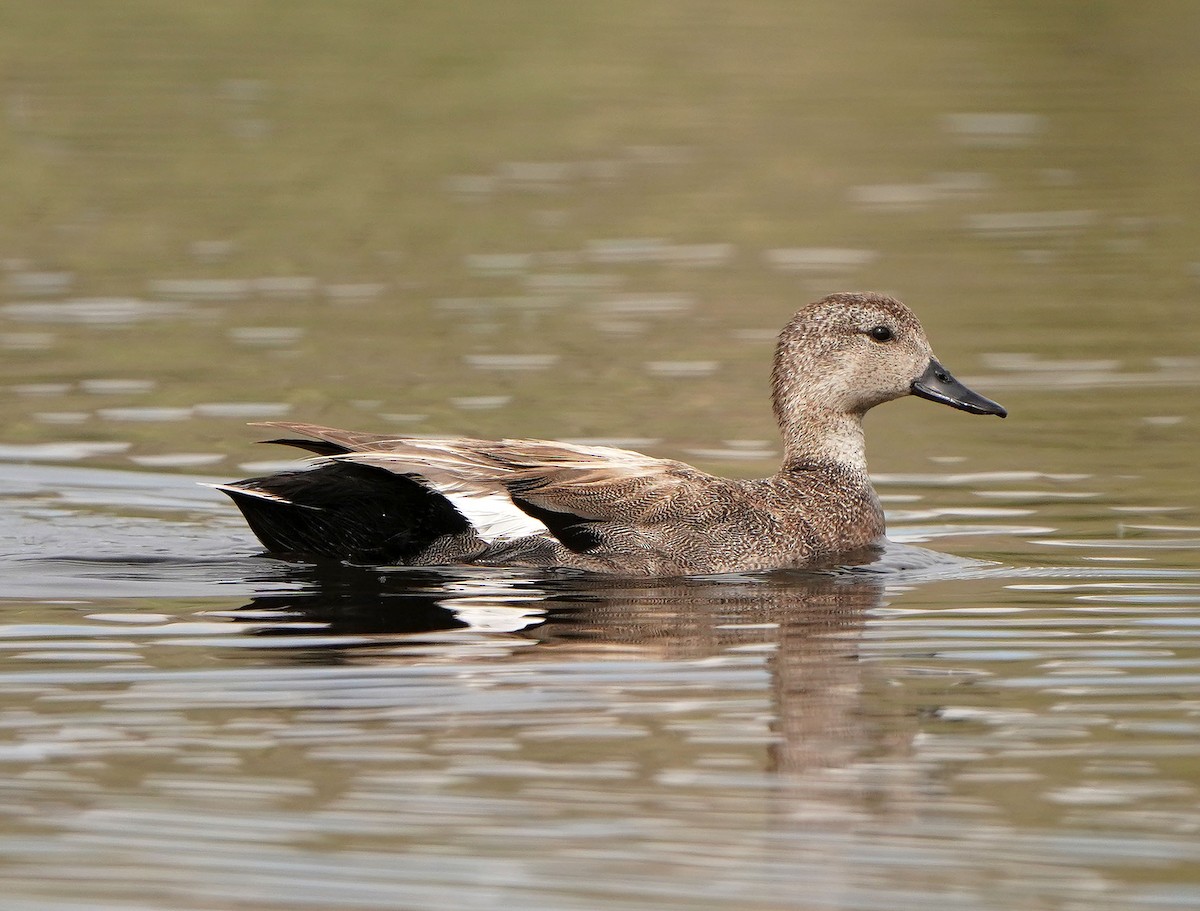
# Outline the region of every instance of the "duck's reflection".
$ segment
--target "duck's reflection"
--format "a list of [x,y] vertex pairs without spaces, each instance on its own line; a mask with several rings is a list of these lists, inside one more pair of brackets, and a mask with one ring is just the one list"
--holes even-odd
[[319,650],[297,649],[298,660],[337,662],[428,660],[444,638],[447,654],[457,661],[471,661],[470,650],[463,651],[464,633],[484,640],[487,660],[495,660],[497,647],[508,641],[513,661],[627,659],[686,660],[763,652],[770,677],[773,743],[768,752],[768,766],[780,772],[844,767],[862,756],[891,751],[883,741],[895,739],[895,724],[879,724],[878,711],[864,705],[864,694],[881,689],[873,685],[873,666],[858,659],[867,614],[882,603],[884,590],[877,577],[798,573],[667,581],[617,580],[584,576],[532,576],[522,573],[365,570],[354,566],[296,566],[297,591],[259,596],[237,613],[260,623],[258,635],[285,635],[310,632],[316,623],[328,634],[346,634],[346,644],[322,644]]

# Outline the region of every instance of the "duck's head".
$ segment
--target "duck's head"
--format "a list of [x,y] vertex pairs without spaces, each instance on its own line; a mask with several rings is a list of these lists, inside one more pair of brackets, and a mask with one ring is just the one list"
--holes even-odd
[[773,373],[775,404],[781,423],[820,411],[860,416],[875,405],[912,394],[975,414],[993,414],[1004,418],[1008,412],[1001,405],[976,393],[957,381],[933,356],[931,346],[916,316],[903,303],[884,295],[869,293],[837,293],[824,298],[800,310],[780,333]]

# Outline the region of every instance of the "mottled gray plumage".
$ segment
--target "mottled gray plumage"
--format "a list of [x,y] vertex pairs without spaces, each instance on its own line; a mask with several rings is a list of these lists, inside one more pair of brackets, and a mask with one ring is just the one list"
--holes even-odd
[[563,567],[610,573],[660,576],[821,566],[867,558],[884,536],[884,515],[866,470],[862,418],[872,406],[912,393],[971,412],[1004,415],[1005,409],[958,384],[935,359],[919,322],[905,304],[878,294],[834,294],[800,310],[780,333],[772,376],[773,405],[784,441],[783,465],[768,479],[721,479],[680,462],[609,447],[587,447],[550,441],[398,438],[288,422],[267,424],[309,439],[279,441],[317,453],[316,467],[218,486],[232,497],[268,550],[367,563],[441,564],[470,563]]

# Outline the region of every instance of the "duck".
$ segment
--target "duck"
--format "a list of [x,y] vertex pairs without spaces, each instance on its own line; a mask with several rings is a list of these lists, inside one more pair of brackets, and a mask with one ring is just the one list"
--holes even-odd
[[830,567],[874,560],[886,542],[884,512],[867,470],[863,418],[871,408],[910,394],[976,415],[1008,416],[1004,407],[961,384],[935,357],[923,327],[908,306],[885,294],[850,292],[830,294],[798,310],[778,335],[771,375],[771,401],[783,442],[783,462],[772,476],[754,479],[721,478],[685,463],[615,447],[540,440],[401,437],[283,421],[260,423],[288,435],[269,441],[309,452],[309,463],[293,470],[213,486],[230,497],[269,554],[296,560],[334,560],[352,564],[426,566],[465,564],[524,567],[646,577],[668,577]]

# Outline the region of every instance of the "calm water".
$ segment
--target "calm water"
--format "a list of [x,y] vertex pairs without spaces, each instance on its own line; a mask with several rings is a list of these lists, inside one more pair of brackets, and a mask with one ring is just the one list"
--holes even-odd
[[[7,8],[0,16],[5,128],[0,222],[0,893],[5,911],[200,909],[828,909],[832,911],[1200,908],[1200,319],[1200,229],[1194,167],[1200,156],[1200,15],[1188,4],[1163,3],[1153,17],[1115,4],[1084,11],[997,4],[738,4],[727,12],[680,1],[563,10],[560,4],[238,4]],[[742,476],[771,472],[779,452],[765,392],[772,337],[796,307],[831,290],[889,290],[914,305],[946,366],[1012,411],[1003,423],[912,400],[882,407],[868,419],[870,458],[895,543],[881,565],[842,575],[781,574],[638,582],[496,570],[315,567],[263,558],[229,502],[196,482],[244,477],[280,460],[245,422],[287,418],[394,432],[602,439]]]

